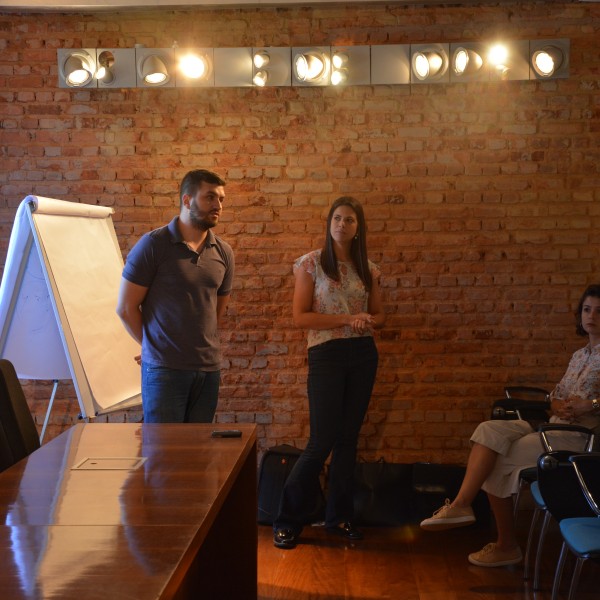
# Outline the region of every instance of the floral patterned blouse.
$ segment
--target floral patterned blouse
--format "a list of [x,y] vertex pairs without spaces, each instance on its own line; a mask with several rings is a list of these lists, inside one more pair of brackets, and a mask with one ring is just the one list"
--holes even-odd
[[[368,311],[368,294],[352,263],[339,261],[340,281],[334,281],[325,274],[320,263],[321,250],[315,250],[297,259],[294,264],[294,273],[301,269],[310,274],[314,282],[313,303],[312,308],[314,312],[325,314],[354,314]],[[345,326],[332,329],[308,330],[307,343],[309,348],[333,339],[372,336],[371,332],[360,334],[353,332],[350,326]],[[369,267],[374,280],[380,276],[380,269],[369,260]]]
[[[589,344],[574,353],[569,363],[567,370],[559,383],[550,395],[552,399],[567,398],[571,393],[590,400],[600,397],[600,344],[593,348]],[[594,412],[585,414],[574,420],[574,423],[590,428],[594,428],[600,425],[600,414]],[[567,422],[553,416],[550,422]]]

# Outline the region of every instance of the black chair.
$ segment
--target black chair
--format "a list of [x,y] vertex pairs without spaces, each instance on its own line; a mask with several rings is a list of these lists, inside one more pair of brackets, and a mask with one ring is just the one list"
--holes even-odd
[[[492,407],[491,420],[525,420],[529,422],[535,431],[543,423],[547,422],[550,416],[550,394],[546,389],[533,386],[508,386],[504,388],[505,397],[494,402]],[[519,484],[517,493],[514,499],[514,517],[516,521],[523,491],[537,478],[537,467],[530,467],[522,470],[519,476]]]
[[0,359],[0,471],[5,470],[40,447],[40,442],[38,433],[19,380],[11,362],[5,359]]
[[561,520],[560,525],[560,530],[563,537],[563,543],[559,560],[556,570],[552,592],[552,600],[558,600],[559,590],[565,563],[569,551],[575,555],[576,561],[571,580],[568,597],[569,600],[575,600],[580,573],[584,562],[589,559],[600,560],[600,453],[588,453],[571,456],[569,460],[572,465],[583,495],[593,516],[585,517],[572,517]]
[[[540,439],[544,451],[539,458],[536,468],[536,480],[531,483],[530,491],[534,502],[534,510],[528,536],[524,562],[524,579],[530,579],[530,560],[538,519],[543,515],[542,523],[538,538],[534,571],[533,590],[540,590],[540,573],[542,552],[547,530],[552,517],[558,521],[569,516],[584,515],[589,514],[589,509],[582,495],[578,490],[579,485],[569,460],[570,456],[583,452],[587,453],[591,452],[595,438],[594,432],[587,428],[575,425],[553,424],[540,425]],[[552,432],[576,432],[582,435],[580,450],[555,450],[561,439],[552,440]],[[570,493],[575,497],[567,502],[563,502],[560,493],[563,488],[566,495]]]
[[519,419],[528,421],[532,423],[535,430],[540,423],[547,422],[549,417],[550,405],[550,393],[545,389],[532,386],[508,386],[504,388],[505,396],[504,398],[497,400],[493,403],[491,418],[508,420]]

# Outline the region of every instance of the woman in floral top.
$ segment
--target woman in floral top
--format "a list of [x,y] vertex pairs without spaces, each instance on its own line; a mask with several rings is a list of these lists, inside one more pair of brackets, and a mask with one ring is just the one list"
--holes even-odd
[[379,286],[380,270],[367,258],[366,225],[362,205],[352,197],[341,197],[334,202],[329,212],[324,248],[299,257],[294,266],[295,282],[293,314],[295,324],[308,330],[308,394],[310,417],[310,436],[307,446],[288,477],[282,495],[279,513],[274,522],[274,545],[281,548],[294,548],[308,516],[315,508],[312,504],[324,463],[331,453],[325,522],[326,530],[349,540],[363,539],[362,533],[352,525],[353,509],[353,484],[358,436],[369,403],[377,369],[378,355],[373,336],[373,330],[383,326],[385,320]]
[[[425,530],[442,530],[472,524],[475,520],[471,505],[480,488],[487,493],[496,523],[497,541],[486,545],[482,550],[468,555],[469,563],[485,567],[495,567],[516,564],[523,559],[515,534],[512,494],[517,492],[519,475],[522,469],[535,466],[543,449],[539,434],[524,420],[492,420],[479,424],[471,438],[473,444],[462,486],[453,502],[449,501],[420,525]],[[563,377],[551,394],[552,423],[577,425],[593,429],[600,427],[600,284],[588,286],[581,298],[576,313],[576,334],[590,338],[587,345],[574,353]],[[562,431],[552,434],[558,438],[552,445],[564,450],[583,451],[582,433]]]

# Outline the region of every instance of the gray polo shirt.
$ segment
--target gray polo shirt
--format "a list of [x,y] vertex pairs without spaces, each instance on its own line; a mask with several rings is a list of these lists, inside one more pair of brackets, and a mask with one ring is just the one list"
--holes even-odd
[[175,217],[168,225],[145,234],[130,251],[123,272],[123,277],[132,283],[149,288],[142,305],[143,327],[142,362],[172,368],[211,371],[219,370],[221,361],[217,324],[217,296],[230,295],[234,272],[234,255],[231,247],[209,230],[204,247],[199,254],[190,249],[182,239],[177,226],[179,217]]

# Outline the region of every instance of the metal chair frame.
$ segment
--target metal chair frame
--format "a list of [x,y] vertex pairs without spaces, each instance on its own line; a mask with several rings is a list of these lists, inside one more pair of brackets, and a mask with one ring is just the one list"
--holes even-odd
[[[532,497],[534,498],[535,506],[529,530],[524,560],[524,579],[528,580],[530,576],[530,565],[536,528],[539,518],[543,515],[542,524],[538,535],[534,568],[533,590],[540,590],[541,566],[542,552],[547,532],[552,516],[538,487],[533,490]],[[593,431],[581,426],[557,424],[545,424],[540,427],[540,437],[544,451],[541,458],[548,454],[556,451],[551,442],[548,433],[554,431],[560,431],[579,432],[586,436],[585,443],[582,450],[583,453],[591,453],[596,436]],[[544,466],[538,463],[536,471]],[[537,486],[537,481],[530,484]],[[575,450],[572,454],[578,454]]]
[[[558,600],[562,575],[566,559],[570,551],[575,555],[576,560],[571,579],[568,595],[568,600],[576,600],[576,596],[580,575],[584,562],[588,560],[600,560],[600,452],[580,454],[573,455],[569,459],[573,466],[585,498],[596,517],[572,518],[561,520],[561,533],[564,539],[555,575],[552,590],[552,600]],[[594,542],[588,542],[584,550],[574,548],[569,537],[574,528],[578,528],[579,532],[584,531],[588,534],[593,533]],[[596,492],[592,491],[589,478],[583,471],[582,466],[586,463],[595,464],[597,477],[596,486]]]

